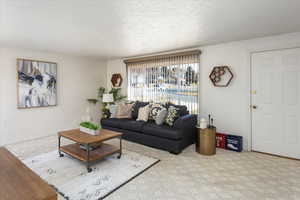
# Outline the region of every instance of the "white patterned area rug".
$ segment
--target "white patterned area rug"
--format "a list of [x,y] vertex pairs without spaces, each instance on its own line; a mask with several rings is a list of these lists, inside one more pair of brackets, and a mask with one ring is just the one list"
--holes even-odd
[[51,185],[67,200],[95,200],[102,199],[151,167],[160,160],[153,158],[130,151],[124,150],[121,159],[117,159],[118,154],[115,154],[95,163],[91,166],[93,170],[91,173],[87,173],[86,165],[83,163],[69,156],[59,157],[57,151],[51,152],[23,160],[25,164]]

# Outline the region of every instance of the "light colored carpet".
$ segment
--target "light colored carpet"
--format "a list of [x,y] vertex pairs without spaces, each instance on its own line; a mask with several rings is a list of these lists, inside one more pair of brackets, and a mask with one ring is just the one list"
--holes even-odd
[[[172,155],[167,152],[124,141],[124,148],[146,155],[160,159],[160,162],[115,192],[108,196],[105,200],[188,200],[273,200],[300,200],[300,161],[290,160],[252,152],[237,153],[220,149],[217,150],[217,155],[211,157],[198,155],[194,149],[194,144],[186,149],[179,155]],[[7,146],[13,151],[21,158],[26,158],[51,151],[57,148],[57,138],[54,136]],[[118,140],[110,142],[118,145]]]
[[51,185],[53,185],[59,192],[62,195],[67,199],[72,200],[97,200],[104,197],[139,174],[159,161],[158,159],[142,155],[128,150],[124,150],[121,159],[117,158],[119,154],[114,154],[92,165],[93,172],[88,173],[85,164],[67,155],[63,157],[58,157],[58,150],[36,156],[23,160],[24,164],[25,164]]

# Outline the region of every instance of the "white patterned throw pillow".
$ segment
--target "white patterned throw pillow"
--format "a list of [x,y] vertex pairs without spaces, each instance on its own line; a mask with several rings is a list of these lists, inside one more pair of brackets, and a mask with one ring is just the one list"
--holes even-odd
[[158,116],[159,111],[165,108],[162,104],[154,103],[155,104],[150,104],[150,107],[149,120],[156,120],[157,114]]
[[137,117],[136,121],[143,121],[147,122],[149,118],[150,107],[151,106],[147,105],[146,106],[139,108],[138,115],[138,119]]

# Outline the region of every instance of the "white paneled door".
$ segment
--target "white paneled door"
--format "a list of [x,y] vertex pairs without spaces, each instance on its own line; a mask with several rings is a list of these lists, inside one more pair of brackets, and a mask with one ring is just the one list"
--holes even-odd
[[256,53],[252,54],[252,124],[252,150],[262,152],[288,157],[300,159],[300,48],[280,50]]

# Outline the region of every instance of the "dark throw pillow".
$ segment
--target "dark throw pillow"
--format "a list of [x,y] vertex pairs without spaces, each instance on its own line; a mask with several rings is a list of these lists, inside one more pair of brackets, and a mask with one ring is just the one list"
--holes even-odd
[[168,109],[171,105],[172,106],[178,109],[179,115],[179,116],[183,116],[189,114],[189,111],[188,111],[186,106],[184,105],[177,105],[170,103],[168,103],[167,106]]
[[174,126],[173,125],[176,119],[178,119],[180,117],[179,113],[179,109],[173,106],[169,106],[167,115],[165,121],[166,124],[170,126]]

